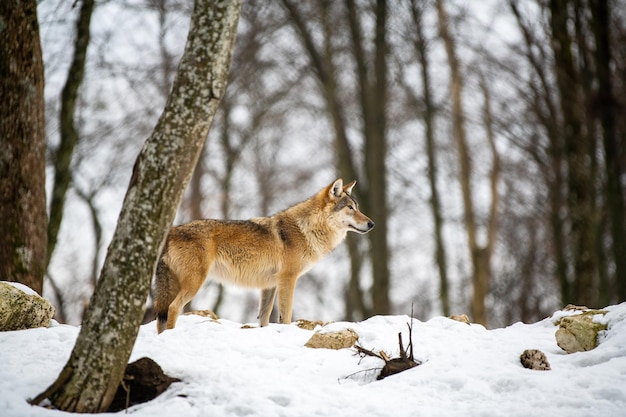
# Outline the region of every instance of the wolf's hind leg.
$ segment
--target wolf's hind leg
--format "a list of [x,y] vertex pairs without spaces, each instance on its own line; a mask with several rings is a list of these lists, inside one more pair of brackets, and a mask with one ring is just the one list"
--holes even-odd
[[259,324],[261,327],[268,326],[271,313],[273,308],[275,297],[277,290],[277,286],[272,288],[266,289],[261,290],[258,320],[259,318]]
[[179,290],[169,305],[167,312],[167,329],[172,329],[175,327],[177,319],[183,307],[192,300],[202,286],[206,275],[204,270],[198,270],[194,271],[189,271],[188,274],[180,279]]
[[174,329],[180,311],[185,304],[182,299],[180,292],[175,298],[173,302],[169,306],[168,310],[167,323],[167,329]]
[[157,266],[154,293],[154,306],[157,323],[157,329],[158,333],[163,332],[167,327],[169,306],[172,302],[180,290],[178,279],[162,259],[160,259]]
[[169,306],[168,310],[167,321],[167,329],[173,329],[175,326],[180,312],[185,305],[192,300],[195,295],[195,292],[191,294],[186,292],[180,291]]

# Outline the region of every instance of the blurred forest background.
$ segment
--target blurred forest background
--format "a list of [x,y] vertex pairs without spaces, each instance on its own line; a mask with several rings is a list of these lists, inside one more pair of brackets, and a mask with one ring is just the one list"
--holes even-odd
[[[227,91],[178,215],[177,223],[204,217],[240,219],[271,214],[312,195],[337,177],[359,180],[355,191],[363,211],[377,223],[370,235],[354,236],[298,282],[293,318],[356,321],[377,314],[408,314],[412,307],[417,318],[463,313],[490,327],[540,319],[568,303],[600,307],[626,300],[626,250],[624,218],[624,185],[626,129],[626,2],[622,0],[516,0],[500,1],[416,0],[246,1],[243,6]],[[162,111],[185,43],[192,3],[186,0],[114,0],[86,1],[46,0],[37,5],[45,72],[49,262],[42,292],[57,305],[57,320],[78,324],[94,288],[138,152]],[[257,292],[210,284],[192,302],[192,309],[212,309],[225,318],[249,322],[256,318]],[[82,75],[75,77],[81,63],[74,53],[85,49]]]

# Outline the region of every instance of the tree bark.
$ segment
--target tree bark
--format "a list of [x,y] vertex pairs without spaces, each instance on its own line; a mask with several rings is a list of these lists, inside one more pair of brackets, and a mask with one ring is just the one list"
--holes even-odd
[[[366,139],[366,148],[365,160],[368,183],[369,212],[376,221],[377,227],[369,237],[371,244],[371,253],[373,274],[372,297],[374,314],[391,314],[390,289],[389,252],[387,235],[388,231],[387,224],[388,215],[387,202],[387,171],[386,167],[387,153],[387,58],[388,54],[387,33],[387,4],[385,0],[377,0],[375,9],[376,17],[375,50],[374,62],[375,82],[370,95],[370,104],[372,105],[373,127],[374,136]],[[366,124],[365,129],[370,130]]]
[[483,121],[491,154],[492,164],[492,169],[490,175],[490,185],[491,201],[489,209],[487,224],[487,240],[483,250],[480,251],[481,257],[479,261],[481,266],[477,278],[479,289],[475,291],[475,297],[481,306],[476,308],[482,309],[484,317],[483,324],[487,324],[488,317],[485,306],[485,302],[489,289],[492,273],[491,261],[493,256],[497,235],[498,225],[498,216],[500,205],[500,198],[498,190],[501,168],[500,158],[496,147],[493,116],[491,101],[491,93],[485,77],[481,73],[480,88],[484,98]]
[[75,188],[76,194],[88,207],[91,219],[94,235],[94,252],[92,260],[92,264],[89,283],[92,289],[96,288],[99,271],[99,262],[102,244],[103,229],[99,217],[99,213],[94,201],[97,192],[93,190],[88,194],[81,190]]
[[72,62],[68,72],[68,76],[61,95],[60,126],[60,143],[54,154],[54,179],[50,207],[50,217],[48,223],[48,242],[46,266],[49,264],[56,245],[63,215],[66,195],[72,179],[72,173],[70,167],[75,146],[79,143],[79,135],[74,120],[78,90],[84,77],[86,57],[90,38],[90,22],[94,6],[94,0],[83,0],[76,28],[75,48]]
[[440,298],[443,316],[451,316],[450,307],[449,284],[447,269],[447,257],[443,237],[443,222],[440,198],[437,187],[438,175],[435,138],[434,121],[436,110],[432,97],[429,71],[430,63],[428,58],[427,43],[423,29],[423,10],[417,4],[417,0],[412,0],[411,5],[411,11],[416,33],[415,46],[420,64],[424,107],[423,116],[425,128],[426,148],[426,153],[428,160],[428,178],[431,196],[430,203],[433,218],[435,245],[435,259],[439,273],[440,283]]
[[[626,300],[626,249],[626,231],[624,223],[624,194],[621,183],[622,171],[620,162],[623,155],[617,138],[616,117],[618,106],[617,101],[614,96],[612,78],[610,69],[612,60],[610,44],[611,40],[610,32],[611,28],[610,7],[611,3],[604,0],[591,0],[591,23],[595,41],[595,65],[598,84],[598,112],[601,126],[605,161],[608,211],[610,219],[610,234],[612,238],[612,251],[615,264],[615,278],[617,285],[617,303]],[[608,293],[603,301],[612,302]]]
[[565,146],[565,156],[568,170],[567,183],[568,194],[567,201],[569,212],[574,270],[574,278],[571,299],[563,301],[584,305],[595,305],[593,286],[597,267],[594,247],[595,237],[594,231],[595,223],[592,201],[592,182],[589,163],[590,157],[583,132],[582,121],[584,117],[581,112],[582,104],[578,76],[572,55],[570,35],[568,31],[569,11],[569,0],[551,0],[549,4],[550,16],[551,40],[554,56],[554,67],[563,118],[563,134]]
[[472,269],[471,275],[472,279],[473,291],[471,310],[474,321],[479,323],[486,324],[486,314],[484,300],[484,296],[486,292],[485,277],[487,270],[484,249],[477,244],[477,229],[472,199],[471,180],[471,160],[467,143],[462,98],[463,80],[460,73],[460,67],[456,53],[454,41],[449,30],[448,17],[443,0],[437,0],[437,6],[440,36],[443,39],[450,70],[452,109],[453,134],[457,147],[457,151],[460,168],[459,177],[461,187],[464,213],[464,219]]
[[[358,178],[352,151],[347,135],[346,115],[341,106],[337,90],[336,69],[333,62],[332,35],[332,28],[329,22],[329,8],[330,2],[322,2],[322,13],[324,40],[324,52],[321,56],[323,64],[327,69],[328,77],[324,84],[329,98],[328,107],[331,114],[333,126],[336,134],[335,146],[337,151],[337,163],[340,174],[343,178]],[[351,321],[363,319],[370,316],[370,308],[366,302],[364,292],[361,288],[361,274],[364,258],[364,254],[360,247],[356,236],[349,234],[346,239],[346,244],[350,260],[350,275],[348,283],[345,289],[345,320]],[[367,196],[367,189],[366,184],[360,184],[356,193],[360,196]]]
[[[288,0],[283,0],[283,4],[289,13],[300,37],[304,48],[308,54],[317,76],[320,82],[321,92],[325,100],[327,109],[335,135],[336,154],[340,175],[344,178],[359,178],[351,147],[348,139],[346,115],[339,98],[336,76],[330,44],[331,30],[326,21],[325,8],[329,6],[328,2],[321,3],[322,8],[323,30],[325,46],[324,51],[319,51],[315,44],[311,33],[307,30],[304,18],[293,3]],[[346,290],[346,318],[354,319],[355,315],[359,315],[363,318],[369,316],[370,312],[365,302],[363,293],[360,287],[360,273],[363,262],[363,256],[353,236],[347,236],[347,245],[351,263],[350,277]],[[367,196],[367,184],[360,183],[357,191],[360,196]],[[367,201],[363,201],[363,211],[367,212]]]
[[37,16],[37,2],[33,0],[21,1],[8,0],[0,2],[0,89],[0,156],[0,255],[0,279],[23,283],[41,295],[46,264],[47,225],[45,182],[45,133],[44,110],[44,74]]
[[109,248],[98,284],[85,318],[75,346],[67,363],[51,387],[32,401],[35,404],[48,397],[54,406],[64,411],[83,412],[101,412],[107,409],[121,380],[136,338],[159,253],[180,201],[191,176],[218,105],[225,91],[228,71],[241,5],[240,1],[195,0],[186,47],[166,106],[153,132],[146,142],[137,159],[115,232]]
[[[565,223],[563,213],[566,209],[564,191],[565,178],[564,167],[564,145],[559,122],[558,105],[552,95],[553,88],[548,79],[549,70],[545,68],[545,58],[547,54],[534,38],[532,30],[523,20],[518,8],[516,0],[509,0],[509,6],[516,19],[518,26],[524,37],[524,44],[527,58],[535,75],[539,80],[539,86],[530,89],[534,92],[532,110],[543,127],[548,140],[546,152],[550,162],[544,165],[544,172],[548,191],[550,232],[552,236],[552,248],[555,267],[555,274],[561,290],[561,303],[565,306],[571,299],[571,280],[567,265],[567,248],[565,236]],[[540,56],[537,56],[536,50],[540,50]],[[536,152],[537,148],[530,151]]]
[[387,62],[388,48],[386,35],[387,15],[387,5],[385,0],[377,0],[374,7],[375,23],[373,67],[373,74],[370,74],[363,41],[362,30],[353,0],[346,0],[352,41],[352,49],[357,70],[362,118],[362,132],[364,139],[364,160],[367,189],[363,206],[365,212],[376,221],[376,229],[369,234],[373,281],[371,290],[373,314],[388,314],[392,311],[389,296],[390,287],[388,243],[387,232],[386,162],[387,154],[386,134],[387,78]]

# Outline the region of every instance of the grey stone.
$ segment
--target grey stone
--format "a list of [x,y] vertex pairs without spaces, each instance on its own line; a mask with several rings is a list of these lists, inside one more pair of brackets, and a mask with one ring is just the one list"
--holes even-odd
[[587,351],[594,349],[598,344],[598,340],[597,336],[600,331],[606,330],[607,326],[593,321],[594,316],[600,314],[606,314],[606,311],[598,310],[587,310],[580,314],[564,317],[560,319],[558,323],[559,327],[555,335],[558,346],[568,353]]
[[46,300],[40,296],[35,294],[28,294],[20,289],[6,282],[0,282],[0,331],[6,331],[26,329],[40,327],[48,327],[55,312],[54,307]]
[[523,366],[526,368],[534,370],[551,370],[550,365],[545,355],[542,351],[535,349],[526,349],[520,356],[520,360]]
[[351,348],[355,344],[359,337],[357,333],[349,328],[341,331],[323,333],[318,331],[307,342],[304,346],[311,348],[319,348],[334,349],[336,350],[346,348]]

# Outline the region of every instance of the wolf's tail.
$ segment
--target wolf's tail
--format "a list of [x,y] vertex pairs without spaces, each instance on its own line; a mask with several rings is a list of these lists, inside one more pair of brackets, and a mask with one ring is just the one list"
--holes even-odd
[[160,259],[157,265],[155,277],[154,307],[157,324],[157,329],[160,334],[167,326],[168,312],[169,306],[173,301],[176,292],[173,286],[175,282],[175,277],[170,269],[164,261]]

